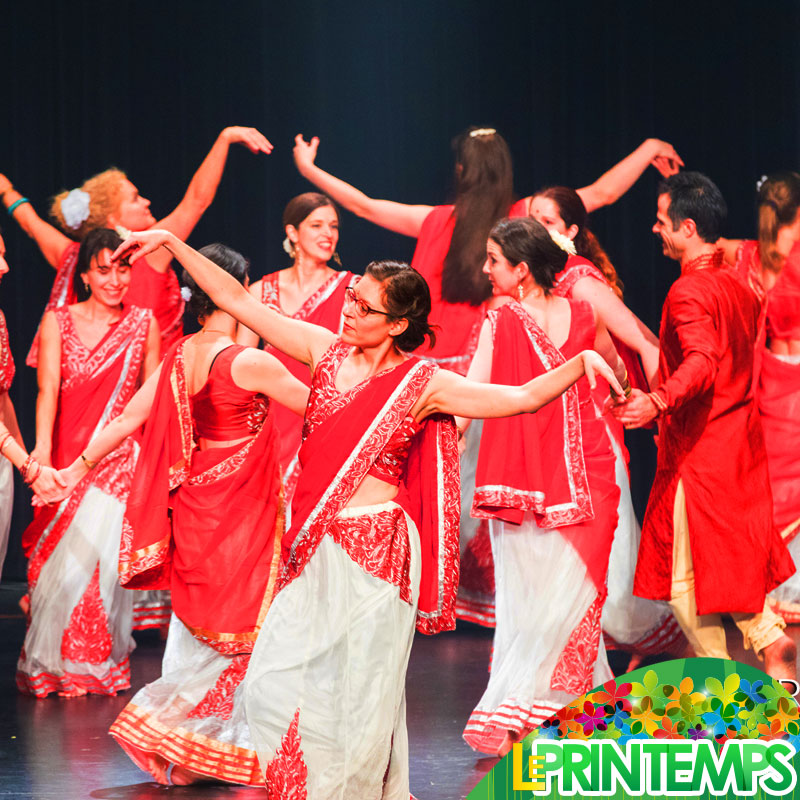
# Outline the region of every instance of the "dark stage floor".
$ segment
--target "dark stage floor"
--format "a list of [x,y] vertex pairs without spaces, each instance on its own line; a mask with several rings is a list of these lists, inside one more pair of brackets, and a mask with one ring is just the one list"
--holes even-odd
[[[106,732],[111,722],[132,695],[131,691],[112,698],[92,696],[74,699],[52,697],[40,701],[18,694],[14,681],[15,664],[24,633],[24,621],[15,604],[23,589],[22,585],[0,585],[0,636],[3,643],[0,653],[0,798],[19,800],[156,800],[189,798],[245,800],[265,797],[262,789],[226,786],[163,787],[145,779],[149,777],[135,767]],[[454,632],[433,637],[416,636],[408,676],[408,718],[411,764],[411,790],[421,800],[457,800],[464,797],[497,761],[479,758],[461,739],[462,727],[486,685],[491,632],[467,624]],[[138,646],[132,657],[132,685],[137,688],[158,676],[163,645],[154,631],[137,635]],[[728,636],[733,657],[755,665],[752,653],[743,654],[735,627]],[[612,666],[623,672],[627,657],[612,653]],[[789,629],[796,640],[800,631]]]

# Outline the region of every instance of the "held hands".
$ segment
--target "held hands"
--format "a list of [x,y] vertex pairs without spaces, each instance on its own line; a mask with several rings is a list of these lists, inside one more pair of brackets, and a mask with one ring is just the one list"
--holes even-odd
[[614,371],[608,364],[603,357],[593,350],[585,350],[580,353],[583,363],[584,372],[592,389],[595,389],[598,375],[605,379],[609,384],[610,388],[619,396],[624,396],[624,392],[623,388],[616,377]]
[[250,127],[232,126],[224,129],[220,135],[221,137],[225,138],[228,144],[239,143],[244,145],[253,153],[263,153],[268,154],[272,152],[273,146],[269,140],[255,128]]
[[658,410],[648,394],[639,389],[634,388],[630,396],[625,403],[616,405],[611,408],[611,413],[627,428],[636,428],[645,427],[657,417]]
[[299,172],[304,175],[304,170],[314,166],[314,164],[320,140],[315,136],[308,142],[304,139],[302,134],[298,134],[295,138],[295,145],[293,149],[294,160]]
[[175,240],[174,235],[167,230],[151,229],[146,231],[130,232],[122,243],[112,255],[111,260],[117,261],[126,257],[131,265],[144,256]]
[[33,501],[33,506],[39,506],[59,501],[70,493],[64,491],[66,487],[66,482],[59,472],[50,466],[43,466],[35,481],[30,485],[35,493]]
[[685,166],[683,161],[677,153],[672,145],[659,139],[652,138],[645,141],[651,151],[651,158],[650,162],[659,172],[662,176],[666,178],[678,173],[681,167]]

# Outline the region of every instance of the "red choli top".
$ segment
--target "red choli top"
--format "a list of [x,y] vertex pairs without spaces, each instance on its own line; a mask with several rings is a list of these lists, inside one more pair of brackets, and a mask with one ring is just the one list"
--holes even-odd
[[234,440],[254,435],[261,427],[269,409],[269,399],[262,394],[243,389],[234,383],[231,374],[232,361],[246,348],[240,345],[231,345],[219,352],[212,362],[206,382],[198,392],[191,396],[192,416],[195,436],[216,441]]
[[[352,348],[346,344],[339,342],[327,351],[319,361],[312,380],[310,396],[303,428],[303,439],[313,432],[314,428],[342,406],[347,404],[371,382],[369,378],[344,393],[339,392],[335,385],[335,378],[341,364]],[[422,426],[409,414],[390,437],[367,474],[394,485],[399,485],[412,440]]]

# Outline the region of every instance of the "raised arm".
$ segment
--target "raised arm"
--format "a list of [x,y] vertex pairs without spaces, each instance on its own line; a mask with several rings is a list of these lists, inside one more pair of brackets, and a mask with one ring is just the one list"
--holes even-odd
[[658,367],[659,351],[659,343],[657,338],[650,330],[617,296],[606,284],[589,276],[576,281],[573,291],[573,297],[590,302],[597,316],[614,336],[633,350],[640,356],[649,383],[653,386]]
[[577,190],[589,213],[596,209],[613,203],[629,190],[651,163],[665,177],[677,173],[684,163],[671,144],[652,138],[646,140],[635,150],[589,185]]
[[228,313],[278,349],[312,368],[319,358],[336,338],[334,334],[321,326],[285,317],[261,304],[233,277],[168,231],[152,230],[130,234],[116,252],[112,258],[129,257],[131,264],[164,246],[192,276],[202,290],[207,293],[217,306]]
[[231,372],[234,383],[247,391],[260,392],[272,398],[300,416],[304,415],[309,395],[309,387],[293,376],[279,360],[272,355],[254,348],[249,348],[241,353],[232,361]]
[[35,210],[29,200],[13,187],[9,179],[4,175],[0,173],[0,196],[6,209],[14,207],[12,216],[26,234],[34,240],[45,258],[50,265],[57,269],[66,249],[73,241],[52,225],[41,218]]
[[419,236],[423,222],[433,207],[428,205],[411,205],[385,200],[373,199],[354,187],[317,167],[315,162],[319,141],[319,137],[314,137],[307,143],[301,133],[295,137],[294,158],[299,173],[339,204],[356,215],[392,231],[415,238]]
[[418,420],[435,413],[443,413],[476,419],[502,417],[535,411],[559,396],[585,374],[592,388],[596,387],[596,374],[605,378],[616,393],[622,396],[623,390],[616,378],[612,369],[599,354],[591,350],[585,350],[554,369],[519,386],[477,383],[447,370],[440,370],[433,378],[414,412]]

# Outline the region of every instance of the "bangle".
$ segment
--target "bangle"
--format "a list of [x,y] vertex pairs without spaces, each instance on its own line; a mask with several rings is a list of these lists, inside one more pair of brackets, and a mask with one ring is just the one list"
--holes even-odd
[[92,470],[96,466],[97,462],[95,461],[91,461],[86,458],[85,454],[82,453],[80,457],[87,469]]
[[[29,485],[34,482],[41,472],[41,465],[36,461],[32,455],[28,455],[20,470],[24,482]],[[37,471],[34,478],[30,474],[34,466],[39,467],[38,472]]]
[[26,203],[30,203],[29,199],[25,197],[22,197],[18,199],[7,208],[7,212],[9,216],[13,216],[13,212],[21,205]]
[[[623,390],[623,394],[625,398],[629,398],[632,393],[632,388],[631,384],[629,380],[627,369],[625,369],[625,374],[623,378],[620,382]],[[610,391],[610,394],[613,399],[617,399],[618,395],[613,388],[609,387]]]
[[9,432],[7,432],[0,442],[0,454],[2,454],[9,440],[13,440],[14,439],[13,435]]
[[26,476],[24,481],[27,485],[31,485],[36,482],[43,470],[42,466],[38,462],[34,461],[31,468],[36,467],[38,468],[34,474]]

